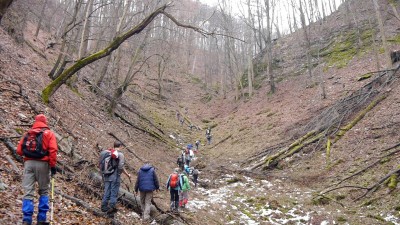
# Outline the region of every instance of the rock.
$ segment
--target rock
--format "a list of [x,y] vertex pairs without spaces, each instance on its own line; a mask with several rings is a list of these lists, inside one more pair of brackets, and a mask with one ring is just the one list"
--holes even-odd
[[3,184],[0,180],[0,191],[3,191],[7,189],[8,187],[4,182]]
[[28,118],[26,117],[28,116],[23,115],[25,114],[19,113],[18,114],[19,120],[23,122],[29,122]]

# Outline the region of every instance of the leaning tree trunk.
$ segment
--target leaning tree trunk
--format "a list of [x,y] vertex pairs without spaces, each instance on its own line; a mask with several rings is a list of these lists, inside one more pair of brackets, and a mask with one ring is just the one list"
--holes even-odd
[[96,61],[109,55],[121,45],[125,41],[132,36],[138,34],[154,20],[156,16],[164,12],[168,5],[164,5],[157,9],[144,19],[137,25],[125,33],[121,35],[116,37],[107,47],[95,53],[83,58],[79,59],[77,62],[67,69],[58,77],[47,86],[42,92],[42,99],[45,103],[49,103],[50,98],[65,82],[77,72],[81,69],[90,64]]

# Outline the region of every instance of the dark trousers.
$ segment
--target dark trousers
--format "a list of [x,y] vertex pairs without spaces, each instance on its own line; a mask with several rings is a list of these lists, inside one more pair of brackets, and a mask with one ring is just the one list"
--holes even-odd
[[170,204],[171,210],[176,210],[174,211],[178,210],[179,206],[179,191],[177,190],[173,190],[175,189],[170,188],[170,192],[171,202]]
[[170,191],[171,202],[174,202],[179,201],[179,191],[177,190],[175,190],[171,188]]
[[197,187],[198,179],[198,175],[197,174],[193,174],[193,182],[195,183],[195,187]]

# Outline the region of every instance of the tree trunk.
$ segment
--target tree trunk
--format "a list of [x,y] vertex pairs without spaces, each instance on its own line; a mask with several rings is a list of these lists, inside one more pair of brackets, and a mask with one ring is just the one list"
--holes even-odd
[[88,0],[85,11],[85,17],[83,27],[82,29],[80,43],[78,55],[78,59],[79,59],[86,54],[88,45],[88,41],[90,30],[90,26],[91,22],[90,18],[90,14],[93,8],[93,0]]
[[372,0],[374,4],[376,15],[376,16],[378,23],[382,40],[383,47],[385,52],[384,51],[385,68],[390,68],[391,66],[391,62],[390,55],[387,44],[386,36],[384,26],[381,15],[379,6],[377,0]]
[[67,69],[56,79],[49,84],[42,92],[42,99],[45,103],[49,103],[49,101],[53,94],[73,75],[78,71],[84,67],[96,61],[109,55],[121,45],[125,41],[132,36],[139,33],[153,21],[156,16],[164,12],[168,5],[164,5],[154,11],[150,15],[145,18],[137,25],[126,32],[117,37],[105,48],[93,54],[78,60],[76,63]]
[[[248,69],[247,73],[248,75],[248,83],[249,93],[249,97],[252,97],[253,91],[253,76],[254,78],[253,74],[254,72],[252,60],[252,54],[250,50],[248,57]],[[251,50],[251,47],[250,48]]]
[[304,9],[303,7],[302,0],[300,0],[300,7],[299,5],[300,16],[304,37],[306,44],[306,52],[307,62],[307,66],[309,77],[310,78],[312,78],[312,72],[311,57],[310,53],[311,49],[310,37],[309,37],[307,29],[309,27],[306,25],[305,18]]
[[41,12],[39,16],[40,16],[39,21],[37,25],[36,31],[34,35],[37,39],[40,29],[43,18],[45,15],[44,11],[45,11],[48,1],[49,0],[45,0],[45,1],[42,8]]

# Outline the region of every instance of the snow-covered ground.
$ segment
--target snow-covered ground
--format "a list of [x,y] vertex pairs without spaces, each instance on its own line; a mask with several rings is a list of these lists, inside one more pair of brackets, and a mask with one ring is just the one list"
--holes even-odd
[[[206,208],[212,213],[218,213],[218,209],[223,210],[225,215],[225,224],[244,224],[248,225],[271,224],[297,224],[301,225],[309,224],[310,217],[309,212],[304,212],[300,204],[289,206],[278,206],[273,202],[271,205],[268,201],[272,195],[283,195],[279,192],[272,193],[273,183],[277,181],[278,184],[282,181],[278,180],[271,182],[267,180],[256,181],[249,177],[244,177],[237,181],[235,175],[228,174],[213,182],[219,187],[212,189],[196,188],[192,190],[198,196],[191,199],[188,204],[188,210],[195,212]],[[297,191],[287,196],[295,201],[298,197],[310,196],[310,193],[302,193]],[[207,180],[204,182],[212,182]]]

